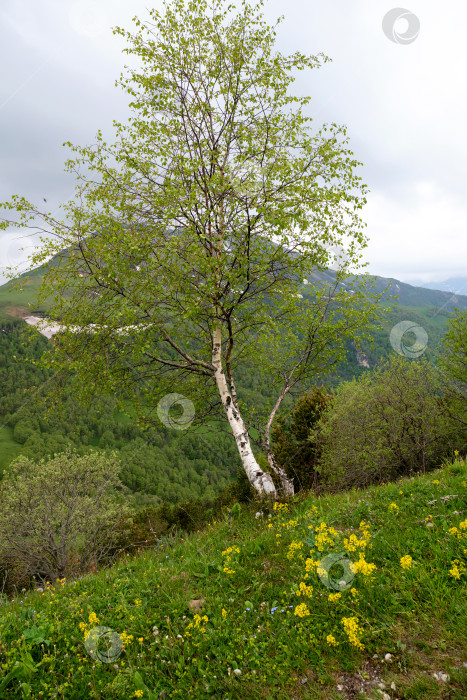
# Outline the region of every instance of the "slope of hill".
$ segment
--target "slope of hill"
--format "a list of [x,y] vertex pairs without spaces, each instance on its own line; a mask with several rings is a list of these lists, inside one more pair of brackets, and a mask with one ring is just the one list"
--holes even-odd
[[289,505],[279,503],[254,515],[257,506],[237,506],[231,518],[220,516],[202,532],[184,533],[150,543],[148,550],[125,558],[110,568],[74,581],[49,582],[44,591],[26,593],[0,606],[1,654],[0,696],[5,700],[22,697],[46,698],[149,698],[249,698],[350,700],[360,697],[389,700],[461,700],[467,696],[467,639],[465,635],[467,608],[467,463],[458,459],[433,473],[366,490],[314,498],[310,495]]

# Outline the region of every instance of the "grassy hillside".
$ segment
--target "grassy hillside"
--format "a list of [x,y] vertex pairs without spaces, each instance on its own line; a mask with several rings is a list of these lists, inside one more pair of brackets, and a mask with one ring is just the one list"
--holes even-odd
[[[75,581],[51,581],[45,591],[28,593],[0,606],[1,652],[0,697],[6,700],[21,698],[196,698],[327,698],[352,698],[460,700],[467,697],[467,462],[456,459],[436,472],[366,490],[316,498],[308,496],[289,505],[279,504],[255,517],[257,507],[235,506],[230,517],[219,518],[204,531],[163,540],[135,557],[127,556],[111,568]],[[99,626],[111,629],[99,643],[90,630]],[[339,555],[345,567],[323,560],[333,553]]]
[[37,305],[35,301],[37,297],[37,293],[41,283],[43,275],[43,268],[38,268],[22,275],[21,279],[28,278],[22,290],[18,290],[14,288],[15,282],[11,281],[0,286],[0,321],[13,317],[23,317],[31,314],[35,312],[46,313],[47,309],[44,305]]

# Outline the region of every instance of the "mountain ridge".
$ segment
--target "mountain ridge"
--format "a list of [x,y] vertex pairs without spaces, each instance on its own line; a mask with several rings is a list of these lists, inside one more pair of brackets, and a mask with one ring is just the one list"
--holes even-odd
[[[369,291],[374,283],[374,291],[381,294],[387,286],[387,296],[394,295],[398,296],[397,303],[402,306],[415,307],[431,307],[434,315],[450,315],[456,308],[462,311],[467,310],[467,294],[458,294],[454,292],[413,285],[394,278],[388,278],[375,275],[368,275],[367,287]],[[47,308],[38,306],[30,308],[42,279],[43,266],[23,273],[17,278],[0,286],[0,316],[24,318],[34,312],[43,315],[47,315]],[[304,288],[313,284],[331,284],[335,282],[336,273],[332,268],[324,271],[316,270],[311,271],[306,278],[308,284],[299,285]],[[12,289],[17,279],[24,279],[28,280],[21,291]],[[348,281],[340,283],[345,288],[349,282],[364,276],[355,274],[348,277]]]

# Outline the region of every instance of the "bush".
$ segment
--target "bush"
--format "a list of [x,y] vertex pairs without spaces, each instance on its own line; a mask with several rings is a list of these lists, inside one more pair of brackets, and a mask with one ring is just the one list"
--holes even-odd
[[455,314],[448,324],[448,329],[443,340],[443,351],[439,361],[439,366],[449,381],[449,398],[452,415],[461,428],[464,439],[461,449],[466,453],[465,441],[467,430],[467,317],[467,311]]
[[347,382],[340,385],[313,435],[313,440],[319,439],[322,445],[322,452],[317,469],[326,484],[336,489],[361,488],[371,483],[388,481],[434,468],[439,465],[443,457],[452,452],[458,438],[458,430],[449,414],[442,396],[443,384],[441,374],[425,360],[408,360],[398,356],[395,356],[372,372],[364,375],[357,381]]
[[95,452],[79,456],[69,450],[46,461],[35,462],[31,459],[21,456],[12,462],[0,485],[0,559],[14,568],[16,577],[21,576],[38,577],[42,581],[71,576],[94,569],[112,545],[115,526],[127,511],[126,507],[118,504],[114,490],[120,486],[118,475],[120,465],[114,453],[107,455]]

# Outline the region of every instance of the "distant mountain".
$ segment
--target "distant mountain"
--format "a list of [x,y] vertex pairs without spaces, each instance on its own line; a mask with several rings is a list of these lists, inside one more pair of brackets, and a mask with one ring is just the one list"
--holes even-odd
[[[465,280],[465,294],[454,294],[449,290],[445,291],[423,287],[414,286],[396,279],[373,276],[368,285],[369,292],[374,281],[374,291],[380,293],[388,286],[388,295],[398,296],[398,304],[402,306],[425,307],[431,307],[433,313],[453,312],[455,308],[462,310],[467,310],[467,277]],[[332,270],[328,270],[324,272],[314,272],[309,275],[308,280],[310,282],[322,283],[326,280],[329,284],[334,282],[336,273]],[[342,286],[347,286],[344,282]]]
[[439,290],[459,294],[467,295],[467,277],[454,277],[443,281],[431,282],[424,282],[414,279],[410,281],[410,284],[424,288],[434,290]]

